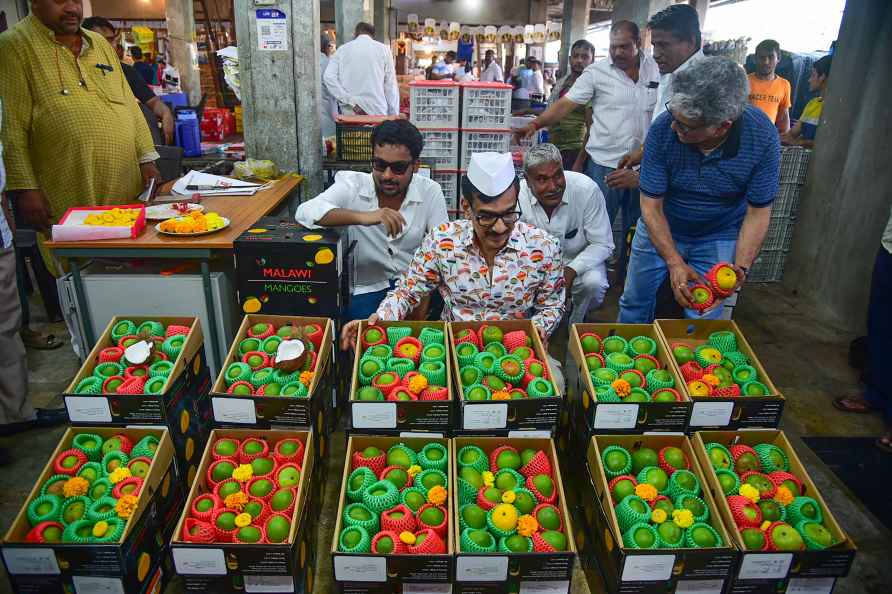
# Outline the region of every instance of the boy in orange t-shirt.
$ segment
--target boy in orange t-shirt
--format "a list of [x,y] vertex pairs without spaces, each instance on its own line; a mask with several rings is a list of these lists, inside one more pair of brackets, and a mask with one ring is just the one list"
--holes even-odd
[[785,133],[789,128],[789,109],[791,105],[791,87],[789,81],[775,74],[775,69],[780,59],[780,46],[776,41],[768,39],[759,43],[756,49],[756,72],[748,76],[750,87],[749,102],[763,111],[776,126],[781,134]]

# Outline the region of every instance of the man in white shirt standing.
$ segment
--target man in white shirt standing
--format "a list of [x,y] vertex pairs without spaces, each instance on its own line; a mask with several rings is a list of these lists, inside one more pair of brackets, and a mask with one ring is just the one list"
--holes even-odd
[[397,115],[399,111],[399,95],[392,52],[388,46],[374,40],[374,27],[367,23],[361,22],[356,25],[354,39],[340,47],[331,58],[323,79],[329,91],[346,110],[350,110],[357,115]]
[[496,59],[494,50],[490,49],[485,51],[484,64],[484,68],[480,75],[481,82],[504,82],[504,76],[502,68]]
[[606,261],[612,254],[614,247],[610,225],[602,193],[598,186],[584,174],[564,170],[560,151],[554,144],[541,144],[529,149],[524,158],[525,179],[520,183],[519,202],[522,220],[551,234],[560,242],[564,268],[564,277],[568,295],[573,301],[568,323],[582,323],[588,311],[600,307],[609,286],[606,269]]
[[[335,136],[336,132],[336,126],[335,121],[338,114],[337,102],[329,91],[323,79],[321,82],[321,93],[319,109],[320,113],[320,124],[323,138]],[[330,56],[333,46],[331,39],[327,33],[322,33],[320,39],[320,51],[319,60],[321,76],[324,78],[324,74],[330,61]]]
[[298,223],[310,229],[325,227],[346,227],[350,243],[356,242],[354,250],[354,284],[351,290],[351,302],[347,312],[347,319],[365,319],[375,311],[399,275],[406,270],[423,237],[432,229],[448,221],[445,200],[440,185],[426,177],[414,175],[418,167],[424,140],[417,128],[406,120],[388,120],[376,127],[371,138],[373,152],[372,173],[343,171],[337,174],[334,184],[324,192],[299,206],[295,217]]
[[642,50],[639,29],[632,21],[618,21],[611,26],[609,57],[586,68],[567,93],[535,120],[515,133],[522,135],[530,135],[540,128],[555,125],[580,106],[591,103],[592,120],[585,146],[587,160],[586,173],[600,188],[605,198],[608,216],[612,225],[618,213],[622,214],[623,227],[620,236],[620,256],[624,254],[626,237],[631,226],[640,216],[637,170],[618,168],[619,162],[628,152],[638,148],[643,142],[650,125],[657,98],[660,74],[656,62]]

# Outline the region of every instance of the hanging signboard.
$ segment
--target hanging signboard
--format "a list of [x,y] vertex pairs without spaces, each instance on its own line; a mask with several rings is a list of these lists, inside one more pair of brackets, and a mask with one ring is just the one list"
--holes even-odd
[[288,51],[288,29],[287,16],[283,11],[276,9],[256,9],[256,17],[258,48],[265,51]]

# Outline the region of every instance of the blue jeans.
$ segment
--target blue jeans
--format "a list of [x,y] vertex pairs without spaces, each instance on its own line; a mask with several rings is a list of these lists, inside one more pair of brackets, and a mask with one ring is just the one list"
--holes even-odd
[[620,240],[616,247],[616,251],[621,261],[625,262],[626,246],[625,242],[630,228],[640,218],[639,192],[626,189],[612,189],[606,184],[605,177],[616,169],[596,164],[589,158],[586,168],[586,173],[600,188],[605,198],[607,212],[612,228],[618,213],[622,213],[622,231]]
[[391,280],[389,289],[382,290],[358,295],[351,295],[350,300],[350,304],[346,313],[346,321],[359,319],[366,320],[371,314],[375,313],[377,309],[388,293],[395,285],[395,281]]
[[864,396],[871,406],[882,411],[888,424],[892,424],[892,390],[889,385],[886,367],[892,354],[892,255],[881,247],[875,261],[872,278],[868,314],[868,359],[866,371]]
[[[668,273],[667,265],[652,243],[643,219],[638,223],[632,245],[631,255],[623,293],[620,299],[618,323],[649,323],[653,322],[657,292]],[[673,239],[677,250],[685,261],[698,273],[703,275],[718,262],[733,260],[737,240],[713,240],[690,242]],[[716,319],[721,315],[723,307],[719,307],[704,315],[693,310],[685,309],[685,317],[689,318]]]

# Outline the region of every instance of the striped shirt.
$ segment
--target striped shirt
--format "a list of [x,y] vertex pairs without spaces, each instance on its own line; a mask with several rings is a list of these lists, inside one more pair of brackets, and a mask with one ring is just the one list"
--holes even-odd
[[586,150],[593,162],[602,166],[615,168],[622,157],[643,142],[651,122],[651,115],[655,107],[660,77],[658,68],[652,57],[641,51],[638,82],[634,81],[621,69],[613,65],[611,58],[594,63],[586,68],[565,96],[581,106],[591,102],[592,110],[592,121]]
[[766,207],[771,205],[779,187],[780,151],[779,137],[773,122],[758,108],[748,105],[742,116],[733,123],[724,143],[706,156],[695,146],[681,143],[671,127],[672,119],[668,112],[659,116],[652,126],[646,139],[640,175],[640,191],[648,197],[664,199],[663,209],[673,237],[683,240],[736,240],[748,206]]

